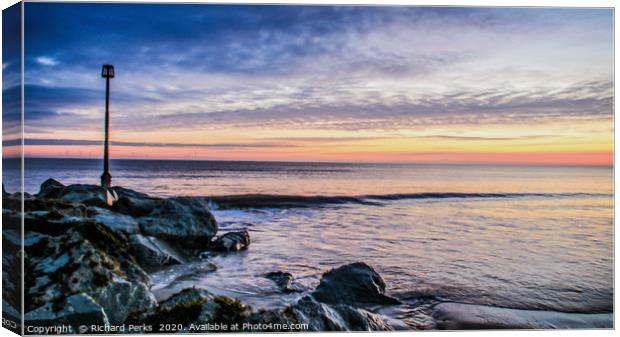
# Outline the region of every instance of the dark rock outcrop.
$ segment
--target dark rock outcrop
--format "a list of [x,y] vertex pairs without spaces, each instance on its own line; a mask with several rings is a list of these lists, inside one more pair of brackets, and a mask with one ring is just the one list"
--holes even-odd
[[41,186],[39,193],[34,197],[42,199],[59,199],[67,202],[76,203],[80,203],[89,206],[98,206],[103,207],[111,205],[116,201],[118,197],[116,193],[113,189],[108,189],[95,185],[75,184],[66,186],[53,179],[47,179]]
[[185,329],[177,332],[208,332],[206,331],[200,331],[200,324],[212,323],[230,325],[237,323],[241,325],[249,316],[251,312],[251,308],[234,299],[222,296],[214,296],[205,290],[193,288],[187,288],[165,300],[159,303],[157,307],[140,312],[135,312],[127,319],[126,323],[131,324],[151,324],[155,327],[153,332],[171,332],[169,331],[159,331],[159,324],[182,324]]
[[303,289],[297,285],[293,283],[294,280],[293,275],[287,272],[278,271],[272,272],[265,274],[265,277],[275,282],[278,287],[281,291],[286,293],[299,292],[303,292]]
[[170,247],[166,243],[161,241],[154,237],[145,236],[138,234],[129,235],[129,243],[134,256],[136,257],[140,265],[154,267],[183,263],[183,259]]
[[308,325],[308,330],[313,331],[389,331],[393,329],[381,316],[362,309],[357,308],[344,304],[328,305],[319,302],[308,296],[301,298],[292,308],[292,310],[299,321]]
[[202,202],[197,199],[191,198],[172,198],[160,200],[161,205],[148,215],[137,219],[144,234],[174,241],[181,240],[186,245],[193,247],[201,247],[217,233],[218,227],[215,219]]
[[[52,236],[43,236],[34,243],[26,248],[25,272],[27,293],[25,306],[26,312],[43,312],[51,310],[51,314],[57,314],[63,310],[65,299],[73,294],[83,293],[89,296],[102,307],[110,324],[122,323],[130,312],[156,306],[156,301],[150,290],[150,278],[136,263],[129,251],[129,244],[123,234],[110,229],[104,225],[91,221],[75,221],[66,233]],[[51,303],[51,308],[46,307]]]
[[220,252],[232,252],[244,250],[248,248],[250,244],[250,237],[248,232],[244,230],[244,231],[233,232],[229,232],[223,235],[218,237],[209,244],[209,250]]
[[218,231],[217,222],[202,200],[197,198],[179,197],[165,199],[152,197],[145,194],[120,187],[105,188],[93,185],[76,184],[66,186],[55,180],[49,178],[41,186],[40,191],[31,202],[35,204],[47,203],[47,210],[55,214],[66,215],[62,210],[74,208],[82,208],[83,212],[78,216],[94,219],[112,228],[122,230],[130,234],[141,234],[175,242],[182,242],[184,247],[188,249],[204,249]]
[[[184,324],[185,332],[207,332],[199,328],[205,323],[226,324],[259,324],[257,329],[250,327],[245,331],[266,331],[260,324],[282,322],[281,331],[307,330],[318,331],[361,331],[392,330],[391,326],[384,317],[359,306],[370,304],[393,304],[399,302],[385,294],[385,283],[379,274],[363,262],[346,265],[325,273],[316,291],[282,310],[255,310],[237,300],[193,288],[184,290],[159,303],[150,290],[151,280],[141,267],[155,267],[183,262],[183,254],[201,249],[222,252],[240,251],[248,248],[251,240],[247,231],[229,232],[213,240],[218,228],[216,221],[201,199],[184,197],[163,199],[119,187],[108,189],[90,185],[65,185],[50,179],[43,184],[35,197],[26,196],[25,213],[21,214],[21,202],[18,197],[3,193],[3,221],[7,224],[3,233],[3,245],[18,247],[19,240],[12,231],[20,230],[22,214],[25,227],[25,300],[26,321],[34,325],[66,324],[71,326],[131,323],[153,325],[153,332],[172,332],[157,330],[160,323]],[[290,273],[275,272],[264,275],[276,283],[283,292],[303,291],[294,281]],[[210,261],[203,261],[172,281],[179,283],[217,269]],[[18,257],[3,257],[3,267],[12,265]]]
[[320,302],[332,304],[348,304],[352,305],[361,304],[398,304],[399,301],[385,294],[386,284],[382,277],[371,267],[362,262],[358,262],[339,267],[326,272],[321,279],[318,287],[311,295]]
[[109,324],[106,314],[102,307],[98,304],[88,295],[84,293],[79,293],[67,297],[57,310],[51,302],[27,313],[24,317],[26,325],[43,327],[48,326],[69,325],[73,330],[73,332],[80,332],[80,326],[84,326],[97,325],[101,326]]
[[[283,310],[261,310],[252,314],[247,320],[251,327],[273,326],[280,327],[285,326],[290,329],[273,329],[264,330],[264,328],[249,331],[268,332],[315,331],[389,331],[393,330],[392,326],[388,323],[386,319],[380,315],[372,313],[366,310],[343,304],[331,305],[319,302],[309,296],[305,296],[299,300],[296,304],[289,306]],[[281,325],[270,325],[270,323],[278,323]]]
[[141,234],[155,237],[173,242],[182,242],[186,248],[204,248],[211,239],[217,233],[218,227],[214,217],[201,200],[187,197],[180,197],[164,199],[135,195],[126,191],[122,191],[118,201],[109,209],[115,212],[133,217],[139,225]]
[[3,198],[8,198],[9,196],[10,195],[6,192],[4,182],[2,185],[2,198],[5,199]]
[[42,198],[59,198],[62,192],[66,186],[54,179],[50,178],[45,181],[41,184],[39,192],[35,197]]

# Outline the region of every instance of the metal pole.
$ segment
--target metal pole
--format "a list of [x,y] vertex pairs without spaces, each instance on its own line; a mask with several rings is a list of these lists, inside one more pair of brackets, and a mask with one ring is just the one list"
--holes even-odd
[[110,78],[106,76],[106,99],[105,124],[104,137],[105,135],[104,144],[104,160],[103,173],[101,177],[101,187],[110,187],[111,183],[111,176],[109,172],[109,116],[110,82]]

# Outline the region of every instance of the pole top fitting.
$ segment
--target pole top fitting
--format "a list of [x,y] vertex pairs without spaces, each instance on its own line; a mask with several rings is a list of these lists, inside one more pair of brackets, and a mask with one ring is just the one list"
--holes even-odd
[[102,72],[101,76],[104,78],[114,78],[115,73],[114,72],[114,66],[110,64],[104,64],[102,68]]

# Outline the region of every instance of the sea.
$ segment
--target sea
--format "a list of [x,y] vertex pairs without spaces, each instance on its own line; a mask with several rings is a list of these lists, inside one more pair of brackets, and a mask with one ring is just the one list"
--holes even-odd
[[[552,311],[566,313],[613,314],[614,192],[612,167],[400,164],[208,161],[111,160],[113,184],[163,197],[184,195],[201,198],[214,214],[222,232],[248,229],[252,242],[247,251],[210,257],[218,267],[216,272],[200,272],[200,260],[152,272],[153,290],[160,299],[188,286],[202,287],[214,293],[235,297],[257,308],[280,308],[295,302],[303,293],[282,294],[264,274],[273,271],[291,272],[300,287],[309,291],[317,285],[323,272],[347,263],[363,261],[375,268],[385,279],[389,294],[405,303],[395,308],[377,308],[381,313],[404,322],[411,328],[432,328],[432,306],[441,302],[457,302],[499,308]],[[98,184],[102,165],[101,160],[79,159],[29,159],[25,160],[25,191],[35,194],[44,180],[53,178],[65,184],[81,183]],[[258,206],[224,207],[208,197],[252,194],[263,201]],[[5,160],[3,174],[6,191],[16,191],[19,172],[14,163]],[[282,203],[282,196],[292,197],[296,203]]]

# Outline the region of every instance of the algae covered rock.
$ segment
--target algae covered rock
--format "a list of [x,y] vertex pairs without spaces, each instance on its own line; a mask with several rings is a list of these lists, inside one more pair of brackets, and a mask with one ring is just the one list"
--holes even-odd
[[135,262],[134,258],[130,255],[127,240],[122,233],[114,231],[99,223],[90,221],[74,222],[73,227],[64,234],[40,238],[34,245],[26,247],[25,273],[27,290],[25,308],[27,313],[51,303],[52,313],[62,310],[65,299],[73,294],[83,293],[89,296],[102,307],[110,323],[115,324],[123,321],[130,312],[156,306],[156,301],[150,290],[150,278]]
[[319,286],[311,295],[317,300],[324,303],[335,304],[398,304],[399,301],[385,294],[386,288],[386,284],[382,277],[371,267],[365,263],[361,262],[348,264],[329,271],[322,275]]
[[184,327],[180,332],[206,332],[202,327],[209,323],[230,326],[234,324],[243,324],[249,316],[251,312],[251,308],[235,299],[223,296],[216,296],[203,289],[187,288],[159,303],[158,307],[153,308],[140,312],[135,312],[127,319],[126,323],[131,324],[151,324],[155,327],[153,332],[164,332],[159,330],[160,324],[180,324]]
[[53,303],[48,303],[27,313],[24,317],[26,325],[40,327],[64,325],[72,326],[73,332],[78,332],[80,326],[101,325],[108,325],[109,321],[103,308],[88,295],[84,293],[79,293],[69,296],[64,300],[59,309],[55,309]]

